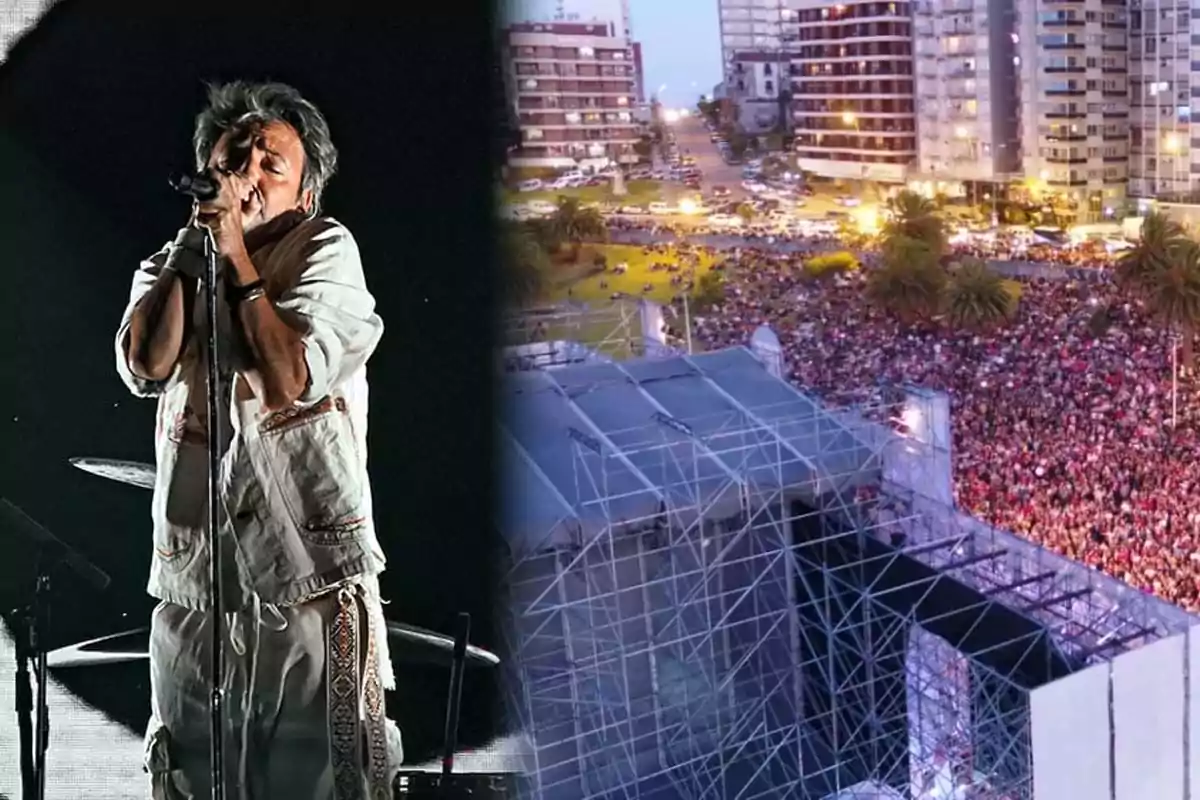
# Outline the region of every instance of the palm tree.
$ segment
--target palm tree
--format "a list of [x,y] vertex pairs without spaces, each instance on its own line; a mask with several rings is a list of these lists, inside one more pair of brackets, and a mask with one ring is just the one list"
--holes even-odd
[[1181,335],[1183,365],[1190,370],[1194,364],[1194,339],[1196,330],[1200,322],[1200,244],[1186,239],[1183,243],[1173,243],[1165,261],[1155,264],[1149,273],[1141,277],[1142,294],[1147,311],[1164,325]]
[[983,329],[1009,318],[1016,312],[1018,297],[1009,282],[978,259],[965,259],[952,271],[946,293],[946,312],[951,322],[956,326]]
[[882,234],[885,239],[903,237],[925,243],[937,259],[945,252],[947,241],[945,224],[934,202],[914,192],[906,190],[897,194],[889,204],[891,215],[883,227]]
[[514,307],[519,307],[539,297],[546,288],[550,267],[548,252],[539,237],[536,227],[527,223],[510,223],[503,224],[500,232],[499,253],[501,264],[501,277],[500,290],[502,301]]
[[1175,249],[1187,245],[1188,241],[1181,226],[1161,212],[1152,211],[1144,218],[1138,243],[1119,257],[1115,272],[1118,283],[1126,289],[1142,294],[1152,276],[1169,262]]
[[938,262],[937,256],[926,242],[900,235],[893,235],[884,242],[882,256],[883,263],[868,276],[866,288],[867,296],[870,301],[895,314],[906,323],[932,319],[940,310],[947,279],[946,274]]
[[603,238],[607,233],[607,228],[600,212],[594,208],[583,208],[577,198],[560,196],[557,209],[549,220],[549,231],[556,241],[569,243],[572,248],[572,259],[577,260],[582,242],[589,238]]

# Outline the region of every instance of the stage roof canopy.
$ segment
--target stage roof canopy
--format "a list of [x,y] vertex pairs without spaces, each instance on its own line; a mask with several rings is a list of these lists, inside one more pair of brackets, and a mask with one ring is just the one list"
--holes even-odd
[[520,372],[508,376],[503,393],[502,461],[506,485],[503,527],[513,549],[522,553],[566,544],[589,531],[611,525],[642,526],[662,512],[718,518],[738,513],[749,499],[786,495],[804,498],[852,484],[874,457],[868,438],[858,435],[842,416],[836,416],[780,378],[774,377],[748,349],[741,347],[697,355],[571,366],[552,370]]

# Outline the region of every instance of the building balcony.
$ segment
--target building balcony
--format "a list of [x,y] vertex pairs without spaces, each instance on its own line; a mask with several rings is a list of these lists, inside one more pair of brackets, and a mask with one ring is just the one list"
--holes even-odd
[[1059,164],[1065,164],[1069,165],[1074,164],[1086,164],[1088,160],[1086,156],[1072,156],[1068,157],[1062,156],[1046,156],[1044,160],[1048,163]]
[[1061,143],[1086,141],[1088,138],[1087,134],[1080,133],[1076,134],[1043,134],[1043,138],[1052,143]]
[[1042,68],[1042,72],[1049,74],[1081,74],[1086,72],[1086,67],[1082,66],[1048,66]]
[[1044,116],[1049,119],[1083,119],[1087,117],[1087,113],[1084,111],[1074,111],[1070,112],[1047,112]]
[[1061,19],[1059,20],[1052,20],[1042,21],[1041,25],[1048,28],[1082,28],[1086,24],[1085,20],[1079,19]]
[[1056,89],[1054,90],[1045,90],[1045,94],[1048,96],[1086,96],[1086,90],[1082,89]]
[[1102,159],[1104,163],[1122,163],[1127,161],[1129,157],[1128,155],[1111,155],[1105,156]]
[[1087,179],[1083,178],[1064,179],[1060,178],[1051,178],[1046,181],[1047,184],[1051,186],[1074,187],[1087,185]]

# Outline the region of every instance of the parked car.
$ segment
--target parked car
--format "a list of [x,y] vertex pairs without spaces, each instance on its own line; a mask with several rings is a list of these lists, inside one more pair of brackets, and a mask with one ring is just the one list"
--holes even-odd
[[731,193],[729,188],[723,185],[714,185],[711,190],[713,196],[719,198],[729,197]]

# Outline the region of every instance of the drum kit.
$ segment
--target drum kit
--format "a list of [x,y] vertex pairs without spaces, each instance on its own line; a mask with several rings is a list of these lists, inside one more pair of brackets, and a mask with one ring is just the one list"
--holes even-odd
[[[109,582],[108,577],[7,501],[0,499],[0,525],[14,525],[39,545],[39,572],[33,605],[12,615],[18,638],[17,711],[22,737],[22,770],[26,797],[43,797],[45,789],[45,751],[48,744],[48,712],[44,688],[48,670],[76,669],[149,660],[149,628],[141,628],[96,638],[46,652],[38,643],[46,637],[50,568],[62,563],[102,590]],[[389,648],[395,665],[432,665],[450,668],[450,681],[440,773],[402,771],[397,775],[394,787],[397,797],[424,798],[508,798],[516,795],[516,773],[474,774],[454,772],[463,677],[466,668],[493,668],[500,664],[499,656],[469,643],[470,615],[459,614],[456,637],[389,620],[387,627]],[[99,477],[145,489],[153,489],[156,472],[151,464],[107,459],[74,458],[72,466]],[[40,695],[35,705],[27,666],[32,660]],[[35,725],[31,715],[36,705],[37,747],[33,747]]]

